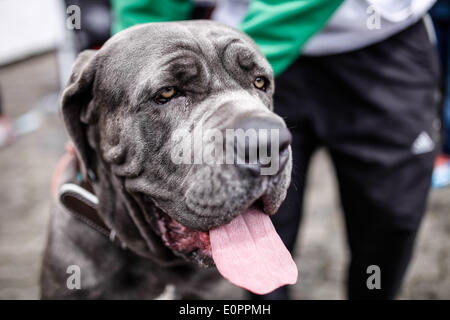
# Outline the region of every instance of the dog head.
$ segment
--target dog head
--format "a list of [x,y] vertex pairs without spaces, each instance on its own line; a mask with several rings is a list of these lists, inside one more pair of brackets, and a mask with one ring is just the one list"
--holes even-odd
[[[99,198],[100,210],[106,224],[124,240],[129,248],[142,255],[153,257],[163,262],[172,259],[174,253],[203,265],[212,264],[207,230],[227,223],[252,205],[257,205],[268,215],[274,214],[284,199],[290,180],[291,164],[290,135],[282,119],[272,112],[272,97],[274,90],[273,72],[268,62],[249,37],[236,30],[211,21],[181,22],[144,24],[127,29],[111,38],[99,51],[86,51],[80,54],[74,66],[72,76],[62,95],[61,112],[67,130],[76,147],[81,162],[84,177],[89,171],[95,192]],[[271,157],[265,162],[260,151],[266,146]],[[227,138],[229,132],[245,134],[244,141],[237,137]],[[256,140],[251,143],[252,129],[256,134]],[[265,132],[266,144],[262,143],[261,132]]]

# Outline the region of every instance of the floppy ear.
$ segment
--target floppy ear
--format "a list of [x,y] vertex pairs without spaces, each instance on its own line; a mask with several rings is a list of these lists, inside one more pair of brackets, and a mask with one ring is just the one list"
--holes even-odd
[[80,168],[84,178],[86,178],[88,169],[91,168],[92,163],[90,163],[93,151],[88,142],[87,135],[87,125],[92,118],[94,107],[92,89],[96,71],[96,50],[84,50],[77,58],[74,64],[69,82],[64,89],[61,96],[60,105],[60,111],[68,134],[74,144],[81,163]]

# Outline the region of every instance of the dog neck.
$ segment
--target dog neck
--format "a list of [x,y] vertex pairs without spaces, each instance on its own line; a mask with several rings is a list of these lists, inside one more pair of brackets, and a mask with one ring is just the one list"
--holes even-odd
[[116,234],[115,230],[110,229],[103,220],[98,210],[98,199],[93,190],[91,183],[88,181],[82,180],[79,184],[73,183],[66,183],[61,186],[58,193],[58,198],[60,202],[70,214],[105,236],[109,238],[109,240],[124,249],[126,249],[126,245]]
[[[80,171],[80,161],[74,149],[73,144],[69,143],[66,147],[67,152],[65,156],[66,160],[62,159],[53,177],[53,193],[57,200],[65,209],[72,216],[95,230],[107,238],[116,245],[125,250],[128,249],[134,252],[141,257],[150,259],[162,265],[179,265],[182,261],[178,258],[167,252],[168,248],[147,248],[147,242],[145,238],[131,236],[124,230],[133,230],[134,234],[140,233],[137,227],[133,224],[130,212],[125,215],[118,215],[114,210],[121,210],[130,211],[126,207],[117,203],[113,205],[110,204],[105,206],[105,197],[109,199],[118,199],[121,195],[99,193],[94,190],[102,190],[102,181],[97,180],[96,176],[90,169],[86,170],[86,174],[84,178]],[[110,220],[118,216],[125,216],[128,220],[116,222]],[[123,230],[116,230],[110,227],[116,224],[124,225]],[[105,190],[113,190],[113,188],[103,186]],[[62,180],[63,175],[67,175],[66,171],[71,172]],[[129,240],[133,245],[128,247]],[[107,213],[105,216],[105,209]]]

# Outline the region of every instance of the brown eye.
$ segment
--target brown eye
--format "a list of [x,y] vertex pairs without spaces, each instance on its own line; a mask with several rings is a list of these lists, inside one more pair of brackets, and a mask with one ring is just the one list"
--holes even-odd
[[177,90],[175,87],[167,87],[160,90],[155,99],[156,102],[160,104],[163,104],[167,102],[171,99],[175,97],[178,91]]
[[258,89],[265,91],[267,86],[267,82],[266,78],[262,77],[257,77],[254,81],[254,86]]
[[171,98],[175,95],[176,91],[174,87],[167,87],[169,88],[164,88],[160,94],[162,98],[169,99]]

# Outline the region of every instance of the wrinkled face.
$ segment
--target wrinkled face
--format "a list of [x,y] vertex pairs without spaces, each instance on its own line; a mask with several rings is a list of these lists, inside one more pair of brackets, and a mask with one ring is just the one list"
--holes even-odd
[[[91,155],[84,156],[86,166],[97,172],[99,198],[108,184],[105,180],[114,181],[113,186],[121,189],[121,201],[134,203],[126,208],[140,211],[144,223],[138,229],[147,228],[152,230],[162,242],[176,254],[205,265],[212,264],[208,230],[227,223],[252,205],[258,206],[267,214],[274,214],[284,198],[290,179],[291,164],[289,143],[290,136],[282,119],[271,111],[274,82],[271,67],[252,41],[242,33],[213,22],[199,21],[195,22],[151,24],[131,28],[113,37],[88,63],[92,69],[86,77],[94,77],[90,99],[80,116],[86,127],[88,148]],[[278,159],[262,163],[258,152],[262,145],[253,146],[249,139],[241,146],[236,138],[227,139],[227,130],[255,130],[258,142],[262,131],[268,132],[269,154],[276,152]],[[250,163],[249,154],[255,150],[256,162]],[[234,157],[225,160],[225,156],[230,150],[235,152]],[[214,162],[205,158],[206,153],[215,155]],[[247,160],[238,163],[237,159],[242,153]],[[262,167],[271,169],[265,174],[261,172]],[[214,132],[214,138],[209,137],[205,132]]]

